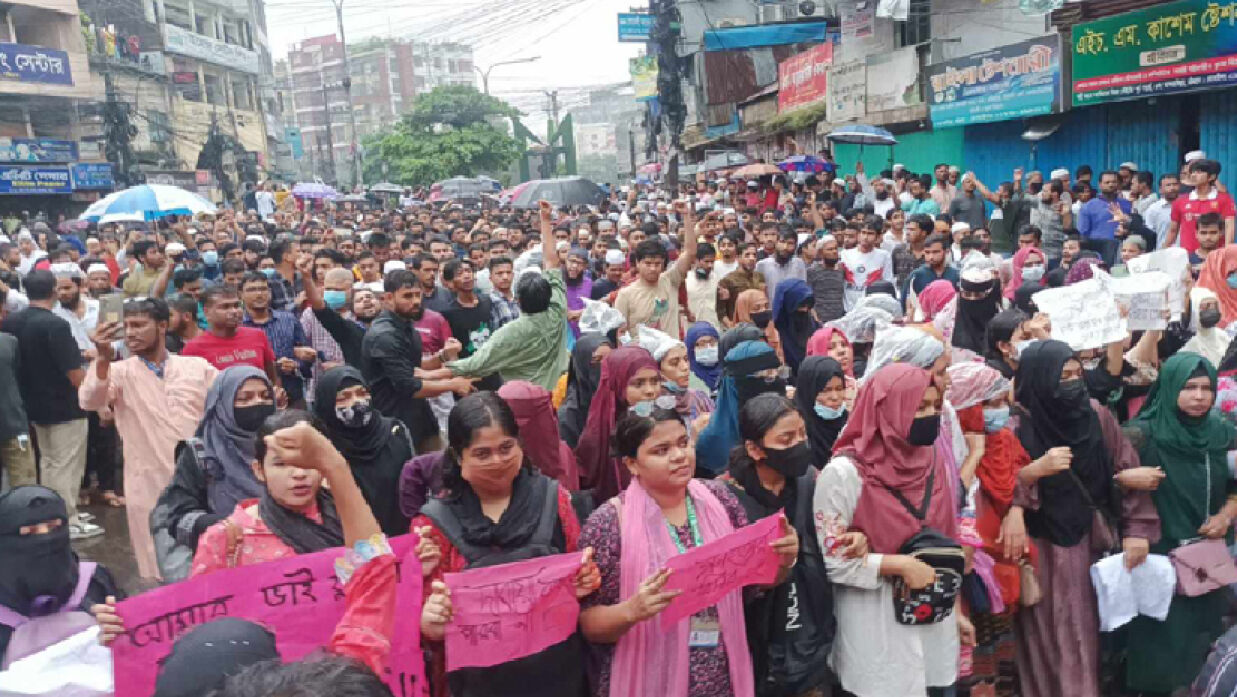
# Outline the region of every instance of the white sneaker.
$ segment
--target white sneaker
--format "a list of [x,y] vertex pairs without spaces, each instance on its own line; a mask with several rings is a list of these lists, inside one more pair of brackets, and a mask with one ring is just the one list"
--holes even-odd
[[100,526],[82,521],[75,524],[70,524],[69,528],[71,540],[82,540],[102,536],[106,531]]

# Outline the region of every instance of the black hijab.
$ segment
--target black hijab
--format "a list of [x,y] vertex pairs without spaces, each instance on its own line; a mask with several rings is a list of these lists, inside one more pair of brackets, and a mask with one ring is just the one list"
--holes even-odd
[[1013,301],[1014,306],[1025,313],[1030,317],[1035,315],[1037,311],[1035,304],[1032,299],[1033,294],[1045,289],[1044,287],[1036,284],[1024,284],[1015,290]]
[[1055,545],[1068,547],[1077,544],[1090,530],[1094,513],[1087,501],[1088,496],[1097,507],[1109,505],[1113,467],[1104,439],[1099,419],[1088,398],[1070,400],[1062,398],[1060,377],[1063,366],[1075,356],[1067,344],[1054,340],[1033,342],[1021,354],[1015,381],[1017,403],[1026,412],[1019,422],[1017,434],[1024,448],[1034,461],[1052,447],[1069,446],[1073,456],[1069,470],[1039,480],[1040,509],[1026,512],[1028,530],[1033,536],[1047,539]]
[[[512,482],[511,498],[507,507],[496,523],[484,514],[479,498],[470,486],[460,478],[448,496],[442,500],[462,526],[462,535],[465,541],[472,545],[497,551],[518,549],[523,546],[535,533],[548,497],[556,489],[551,486],[552,480],[534,473],[527,460]],[[459,464],[450,462],[449,457],[444,463],[449,471],[443,477],[450,480],[458,477]],[[451,469],[456,471],[454,478],[450,473]]]
[[970,281],[964,277],[960,283],[960,291],[986,291],[985,297],[979,300],[966,300],[959,294],[957,298],[957,307],[956,320],[951,342],[954,347],[967,349],[979,355],[983,354],[985,350],[986,329],[989,322],[1000,310],[1001,295],[999,285],[993,278],[982,282]]
[[753,324],[741,322],[723,333],[719,341],[719,362],[724,362],[725,358],[734,347],[746,341],[765,341],[765,333]]
[[814,455],[813,463],[818,470],[823,468],[831,458],[833,445],[838,435],[847,422],[849,413],[832,420],[824,420],[815,411],[816,397],[834,377],[840,377],[845,383],[845,372],[837,360],[824,356],[810,356],[801,363],[795,382],[795,402],[801,415],[805,422],[809,443]]
[[[39,486],[20,486],[0,496],[0,604],[26,616],[42,616],[58,610],[72,595],[79,578],[78,560],[71,547],[67,509],[64,500],[52,490]],[[61,525],[48,533],[36,535],[20,535],[20,528],[50,520],[59,520]]]
[[308,554],[344,545],[341,522],[332,496],[326,490],[320,490],[317,496],[318,510],[324,521],[320,524],[296,511],[290,510],[280,505],[270,496],[269,491],[264,493],[259,503],[259,511],[261,519],[276,536],[299,554]]
[[568,378],[566,395],[558,410],[558,419],[560,438],[574,450],[578,442],[586,422],[592,399],[597,390],[600,379],[600,365],[592,365],[592,355],[603,345],[614,345],[604,334],[594,332],[582,333],[572,350],[568,371]]
[[222,687],[225,681],[253,664],[279,658],[274,634],[257,624],[238,618],[222,618],[197,627],[176,641],[170,654],[163,660],[157,677],[154,697],[200,697]]
[[324,372],[318,379],[315,388],[314,415],[321,422],[323,431],[347,461],[355,478],[384,533],[390,536],[408,533],[409,520],[401,511],[398,504],[399,479],[404,464],[413,457],[414,451],[407,427],[396,419],[383,416],[375,410],[368,424],[356,427],[345,425],[335,411],[336,396],[340,390],[356,385],[368,386],[358,369],[348,366],[340,366]]

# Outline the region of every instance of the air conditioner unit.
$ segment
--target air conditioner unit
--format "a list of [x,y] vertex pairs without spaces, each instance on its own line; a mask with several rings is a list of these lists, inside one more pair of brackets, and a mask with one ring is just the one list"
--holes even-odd
[[791,0],[789,10],[793,19],[821,18],[833,16],[832,5],[826,0]]
[[759,20],[761,24],[784,22],[794,18],[791,8],[787,5],[783,3],[768,3],[759,5]]

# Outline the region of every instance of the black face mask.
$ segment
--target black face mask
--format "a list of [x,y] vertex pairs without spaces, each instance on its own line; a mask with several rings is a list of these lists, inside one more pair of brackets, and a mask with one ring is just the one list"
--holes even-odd
[[806,440],[793,446],[780,449],[764,448],[766,455],[765,464],[785,477],[790,478],[798,478],[807,472],[812,463],[813,454]]
[[750,315],[753,324],[757,327],[763,330],[767,327],[771,319],[772,314],[771,311],[765,310],[767,311],[755,312]]
[[906,439],[911,445],[920,446],[929,446],[934,444],[938,437],[940,428],[940,414],[930,416],[916,417],[913,421]]
[[1085,404],[1088,399],[1088,394],[1085,382],[1081,379],[1072,379],[1060,383],[1057,389],[1057,398],[1064,403],[1074,405],[1078,405]]
[[1222,316],[1220,310],[1215,308],[1208,308],[1199,312],[1199,322],[1202,327],[1210,329],[1218,325]]
[[762,378],[745,376],[737,379],[736,384],[737,394],[740,405],[764,393],[772,393],[785,396],[786,381],[780,377],[770,380]]
[[257,432],[264,420],[275,413],[275,405],[271,403],[261,403],[248,406],[234,408],[234,419],[238,427],[247,432]]

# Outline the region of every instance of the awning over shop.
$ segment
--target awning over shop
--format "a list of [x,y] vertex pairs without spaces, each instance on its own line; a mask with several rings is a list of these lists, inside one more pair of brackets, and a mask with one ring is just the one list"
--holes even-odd
[[806,22],[802,23],[776,24],[730,27],[710,30],[705,32],[705,51],[724,51],[803,43],[821,43],[826,40],[828,32],[828,22]]

